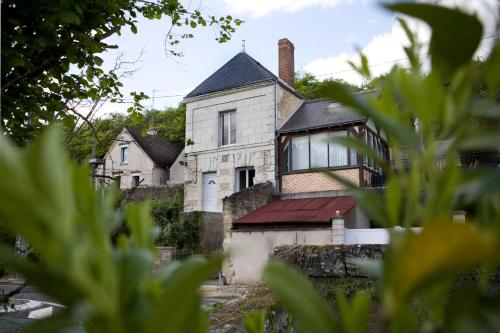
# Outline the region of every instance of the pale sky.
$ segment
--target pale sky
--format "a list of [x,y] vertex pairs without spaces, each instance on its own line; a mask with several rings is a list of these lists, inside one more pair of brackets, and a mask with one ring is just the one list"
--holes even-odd
[[[111,44],[117,44],[120,48],[103,54],[106,66],[112,66],[118,54],[123,51],[126,59],[135,59],[143,48],[144,52],[141,62],[135,65],[136,71],[133,77],[123,80],[123,91],[127,96],[130,91],[142,91],[151,97],[156,96],[155,100],[145,101],[144,106],[160,109],[178,104],[184,96],[241,50],[242,39],[246,41],[246,52],[271,71],[277,74],[278,58],[277,41],[285,36],[295,44],[295,70],[307,71],[322,79],[331,77],[343,79],[353,83],[360,83],[361,79],[347,64],[347,60],[358,60],[356,49],[361,49],[368,57],[373,74],[378,75],[387,71],[396,63],[406,65],[405,56],[402,47],[407,40],[394,15],[380,7],[376,1],[368,0],[209,0],[199,1],[182,1],[186,6],[191,2],[191,8],[200,6],[205,13],[219,16],[228,14],[246,21],[237,30],[229,43],[219,44],[214,39],[216,35],[213,29],[200,27],[193,30],[188,28],[176,29],[173,33],[194,32],[194,39],[182,41],[180,47],[185,57],[173,59],[165,54],[164,39],[170,27],[170,20],[150,21],[141,18],[137,24],[138,33],[134,34],[129,31],[122,31],[122,36],[107,40]],[[484,36],[495,34],[494,24],[500,8],[499,2],[495,0],[441,0],[447,5],[460,7],[478,14],[486,28]],[[411,20],[410,25],[417,31],[422,43],[428,41],[430,34],[425,24]],[[129,105],[107,103],[100,111],[100,115],[115,111],[124,112]],[[486,55],[495,38],[483,39],[479,55]]]

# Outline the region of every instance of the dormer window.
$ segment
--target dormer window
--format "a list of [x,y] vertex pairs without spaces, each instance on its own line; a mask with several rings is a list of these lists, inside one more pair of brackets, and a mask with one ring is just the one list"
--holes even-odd
[[220,131],[220,145],[222,146],[236,143],[236,111],[227,111],[220,113],[219,127]]

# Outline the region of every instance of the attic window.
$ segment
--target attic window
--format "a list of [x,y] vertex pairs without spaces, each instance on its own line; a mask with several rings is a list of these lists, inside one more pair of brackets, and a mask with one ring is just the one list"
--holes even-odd
[[121,146],[120,149],[120,163],[123,164],[128,164],[128,146]]

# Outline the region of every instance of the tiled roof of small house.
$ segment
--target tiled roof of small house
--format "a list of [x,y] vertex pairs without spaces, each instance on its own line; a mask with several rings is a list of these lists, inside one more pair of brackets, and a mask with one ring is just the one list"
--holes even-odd
[[211,93],[247,86],[253,84],[269,81],[277,82],[292,93],[301,98],[303,97],[284,83],[274,74],[245,52],[240,52],[205,80],[186,96],[186,98],[194,97]]
[[337,210],[340,215],[345,214],[356,205],[356,201],[353,197],[347,196],[340,196],[336,197],[326,197],[318,198],[298,199],[276,200],[232,222],[236,225],[253,224],[275,224],[298,223],[330,223],[332,218],[336,216]]
[[163,136],[159,134],[148,134],[142,135],[141,129],[135,128],[127,128],[127,130],[131,135],[136,142],[153,161],[157,166],[164,168],[169,168],[174,162],[182,150],[183,149],[176,146],[170,142]]
[[[360,115],[349,108],[328,100],[313,100],[304,102],[301,106],[279,130],[280,133],[294,132],[303,130],[321,128],[366,121],[366,117]],[[364,98],[375,95],[378,92],[367,92],[365,93],[355,94],[355,98]]]

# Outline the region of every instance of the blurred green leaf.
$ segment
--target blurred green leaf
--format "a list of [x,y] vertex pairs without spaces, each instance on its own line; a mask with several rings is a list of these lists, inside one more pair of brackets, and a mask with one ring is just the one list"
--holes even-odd
[[487,332],[494,333],[500,331],[500,297],[498,293],[486,293],[477,289],[469,288],[465,288],[462,290],[457,290],[452,292],[447,302],[449,305],[446,312],[445,318],[446,326],[449,332],[457,332],[461,333],[472,332]]
[[322,97],[337,101],[342,104],[351,108],[356,112],[372,120],[377,128],[382,128],[387,135],[396,137],[395,138],[404,145],[415,146],[418,144],[418,139],[413,131],[409,131],[410,124],[404,124],[400,121],[383,113],[373,109],[368,102],[362,99],[357,99],[341,85],[333,81],[320,87],[319,93]]
[[268,283],[271,289],[278,297],[283,308],[292,316],[293,320],[302,331],[314,333],[331,332],[340,332],[339,327],[339,323],[323,299],[318,295],[310,281],[309,281],[298,272],[279,262],[270,262],[266,267],[263,276],[264,280]]
[[366,292],[358,292],[351,300],[350,304],[343,293],[339,293],[337,296],[337,303],[339,308],[343,326],[346,333],[363,333],[367,331],[368,321],[370,317],[371,303],[371,295]]
[[461,184],[456,188],[455,195],[457,197],[469,204],[475,202],[477,202],[489,195],[499,195],[500,191],[500,171],[497,169],[477,169],[469,172],[465,175]]
[[436,221],[426,224],[420,233],[407,232],[401,240],[394,245],[390,263],[384,268],[386,297],[385,301],[389,313],[393,313],[413,295],[421,287],[430,287],[432,283],[466,270],[488,262],[493,259],[498,258],[500,246],[498,239],[493,234],[485,232],[466,224]]
[[337,143],[350,148],[354,148],[358,154],[365,156],[374,161],[375,166],[383,168],[385,174],[389,171],[389,166],[385,158],[381,157],[379,153],[373,150],[373,148],[367,144],[361,139],[350,136],[338,136],[331,139],[330,138],[330,142]]
[[248,333],[263,333],[265,328],[266,311],[265,309],[263,310],[257,311],[244,317],[244,322],[245,332]]
[[[193,329],[193,325],[197,326],[198,323],[191,323],[193,313],[198,313],[200,306],[199,286],[212,274],[218,271],[222,264],[223,257],[220,256],[207,259],[199,257],[192,258],[172,270],[161,294],[162,303],[158,304],[158,308],[155,312],[154,322],[160,324],[164,332],[186,332]],[[166,313],[175,313],[175,316],[165,316]]]
[[363,259],[359,258],[352,259],[353,263],[361,268],[361,270],[365,272],[371,276],[377,278],[381,278],[382,276],[382,268],[383,270],[382,262],[379,260],[370,259],[364,258]]
[[423,20],[432,28],[432,35],[429,48],[432,59],[432,65],[433,69],[440,72],[446,77],[451,74],[459,67],[469,62],[473,55],[479,45],[483,29],[481,24],[477,17],[458,11],[458,10],[430,4],[416,3],[395,3],[383,5],[390,10]]
[[[486,62],[484,71],[485,73],[485,80],[488,92],[489,97],[493,100],[499,96],[500,92],[500,42],[497,40]],[[497,115],[500,114],[497,108]]]
[[391,176],[387,182],[385,189],[386,189],[385,193],[387,212],[387,225],[391,227],[396,226],[400,224],[400,211],[402,207],[402,198],[401,187],[398,180],[396,176]]
[[475,135],[463,140],[461,143],[459,148],[464,150],[481,151],[488,151],[495,150],[499,148],[500,138],[500,132],[493,133],[488,131],[481,133],[475,133]]

